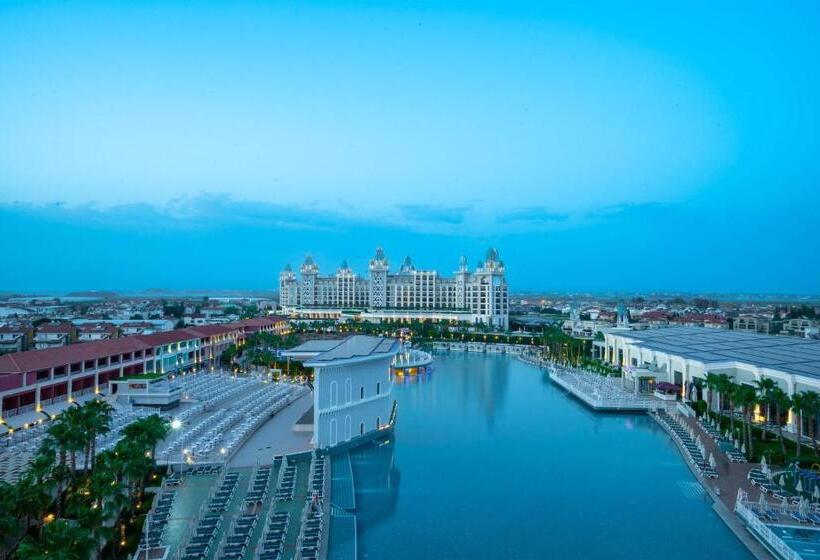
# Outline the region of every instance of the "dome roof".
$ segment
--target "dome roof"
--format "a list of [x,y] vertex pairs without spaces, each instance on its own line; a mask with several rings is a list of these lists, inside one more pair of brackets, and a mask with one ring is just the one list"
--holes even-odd
[[340,268],[344,270],[349,269],[348,263],[347,262],[345,258],[341,263]]
[[459,262],[460,266],[465,267],[467,266],[467,257],[464,255],[462,255]]
[[311,255],[309,253],[305,258],[304,265],[313,265],[314,263],[314,261]]
[[499,260],[499,255],[496,249],[491,247],[487,250],[485,257],[486,262],[495,262]]
[[292,272],[292,268],[290,264],[288,264],[290,263],[286,264],[283,270],[285,272]]
[[385,259],[385,255],[383,250],[382,247],[378,247],[376,250],[374,259],[379,260],[383,260]]

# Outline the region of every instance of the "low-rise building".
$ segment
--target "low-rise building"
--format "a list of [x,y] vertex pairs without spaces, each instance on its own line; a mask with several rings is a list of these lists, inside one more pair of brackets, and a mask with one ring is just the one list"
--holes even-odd
[[119,337],[119,330],[113,324],[107,323],[88,323],[86,324],[82,324],[77,327],[78,339],[79,342],[85,342],[101,340],[107,340]]
[[33,328],[30,324],[21,322],[0,325],[0,354],[15,352],[19,352],[30,349],[33,344]]
[[304,365],[314,369],[314,430],[313,443],[316,448],[327,448],[351,441],[355,438],[367,436],[391,426],[393,401],[391,394],[390,366],[401,345],[397,339],[360,335],[354,335],[341,340],[313,340],[291,349],[284,354],[289,357],[305,360]]
[[34,337],[34,348],[38,350],[66,346],[77,341],[77,329],[73,324],[66,322],[61,323],[46,323],[37,327]]
[[[630,377],[630,372],[641,370],[640,376],[631,375],[635,379],[669,382],[679,386],[685,398],[704,399],[706,375],[710,373],[726,374],[736,383],[754,386],[756,382],[764,378],[771,379],[790,396],[802,391],[820,392],[820,341],[789,337],[767,335],[745,331],[716,329],[701,327],[671,327],[638,331],[626,328],[610,329],[604,332],[605,344],[604,359],[611,364],[622,366]],[[782,420],[794,430],[796,415],[789,413]],[[720,398],[709,398],[716,406]]]

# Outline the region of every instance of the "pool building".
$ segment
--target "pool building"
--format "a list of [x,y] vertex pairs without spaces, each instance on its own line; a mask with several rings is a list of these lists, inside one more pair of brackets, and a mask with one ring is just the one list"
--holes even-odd
[[312,340],[291,349],[284,354],[289,357],[304,360],[304,365],[314,369],[314,401],[313,412],[314,428],[313,443],[316,448],[327,448],[351,441],[355,438],[367,436],[390,426],[393,404],[391,393],[390,367],[395,355],[399,352],[400,342],[396,339],[372,336],[354,335],[341,340]]
[[[771,379],[790,396],[803,391],[820,392],[820,341],[790,337],[699,327],[670,327],[644,330],[634,330],[627,328],[613,328],[604,331],[604,359],[611,364],[624,366],[626,381],[650,385],[657,382],[665,382],[677,385],[682,395],[692,400],[704,399],[705,380],[708,373],[726,374],[736,383],[751,385],[763,378]],[[783,419],[789,431],[796,430],[794,413]]]

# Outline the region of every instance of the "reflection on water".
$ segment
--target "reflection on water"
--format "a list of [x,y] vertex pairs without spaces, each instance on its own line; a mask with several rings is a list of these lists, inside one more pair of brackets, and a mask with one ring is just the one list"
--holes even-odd
[[394,463],[394,454],[395,440],[391,439],[387,441],[376,443],[354,451],[350,453],[354,478],[356,485],[357,521],[371,527],[375,527],[380,523],[390,518],[396,509],[399,494],[400,474]]
[[702,558],[751,558],[746,550],[716,516],[708,500],[695,500],[680,490],[695,481],[672,442],[653,420],[644,415],[597,414],[565,394],[534,367],[508,357],[458,354],[436,357],[436,371],[422,382],[397,384],[393,389],[398,404],[398,420],[392,441],[351,451],[351,459],[356,487],[358,558],[372,560],[515,558],[577,558],[694,560]]

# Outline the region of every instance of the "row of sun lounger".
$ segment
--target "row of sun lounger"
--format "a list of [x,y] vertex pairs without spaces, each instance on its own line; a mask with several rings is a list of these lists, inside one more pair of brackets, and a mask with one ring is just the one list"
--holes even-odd
[[266,496],[272,469],[271,467],[262,467],[257,470],[253,481],[249,490],[244,499],[246,504],[260,504],[264,502]]
[[211,549],[215,544],[215,537],[222,522],[220,513],[206,513],[199,521],[194,531],[185,548],[182,560],[202,560],[208,555]]
[[702,430],[705,432],[715,441],[724,445],[720,448],[732,462],[742,463],[748,462],[746,456],[741,452],[735,448],[733,442],[722,436],[717,429],[710,425],[702,419],[698,419],[698,423]]
[[281,557],[286,533],[288,527],[290,514],[286,512],[276,512],[272,511],[268,519],[266,526],[265,531],[257,549],[256,559],[261,560],[277,560]]
[[209,511],[214,512],[223,512],[227,510],[228,505],[233,497],[238,483],[239,473],[235,472],[228,472],[225,476],[222,482],[214,495],[211,499],[208,506]]
[[319,555],[323,526],[321,517],[324,494],[326,467],[326,460],[324,456],[315,456],[312,466],[311,481],[311,492],[307,497],[306,512],[299,539],[299,556],[304,560],[315,560]]
[[250,543],[252,533],[258,521],[258,514],[243,514],[238,517],[233,525],[231,533],[226,538],[219,557],[223,560],[238,560],[244,556],[246,550]]
[[153,548],[161,546],[164,534],[176,496],[177,489],[173,487],[166,487],[159,495],[146,521],[147,525],[141,536],[139,544],[139,548],[143,549],[148,548]]
[[718,474],[715,470],[708,465],[695,440],[691,437],[686,429],[672,416],[665,411],[659,410],[657,414],[658,419],[671,431],[676,442],[684,449],[695,469],[699,471],[702,476],[709,478],[717,478]]
[[322,524],[321,519],[322,513],[319,507],[311,507],[309,502],[307,509],[307,514],[304,522],[302,526],[299,545],[299,553],[302,560],[315,560],[318,559],[321,542],[322,530]]
[[288,501],[293,499],[294,493],[296,473],[296,466],[292,465],[286,464],[284,468],[276,494],[276,499],[281,500]]

